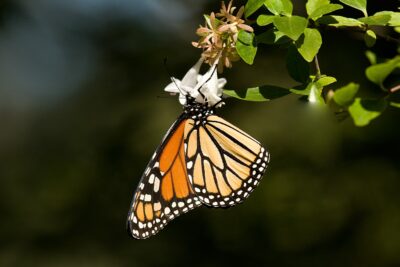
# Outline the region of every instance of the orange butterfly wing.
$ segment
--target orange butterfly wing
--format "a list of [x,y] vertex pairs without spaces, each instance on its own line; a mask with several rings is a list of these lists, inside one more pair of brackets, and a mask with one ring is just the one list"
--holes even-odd
[[198,197],[194,195],[193,190],[189,182],[186,167],[184,148],[184,131],[187,119],[178,119],[165,136],[161,144],[154,154],[153,158],[149,163],[134,195],[127,220],[128,230],[133,237],[140,239],[146,238],[157,233],[160,230],[170,221],[181,214],[201,205]]

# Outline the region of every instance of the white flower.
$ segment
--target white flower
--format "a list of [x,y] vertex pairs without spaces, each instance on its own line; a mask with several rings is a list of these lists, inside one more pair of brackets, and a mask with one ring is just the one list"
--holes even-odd
[[186,105],[187,97],[189,96],[195,99],[195,101],[199,103],[206,104],[211,107],[215,105],[220,102],[218,106],[222,105],[221,98],[223,92],[223,88],[227,82],[225,78],[218,78],[216,68],[218,61],[203,75],[199,74],[200,68],[203,62],[203,59],[200,59],[185,75],[181,81],[173,77],[171,78],[172,82],[166,86],[164,90],[169,93],[174,94],[179,93],[179,101],[182,105]]

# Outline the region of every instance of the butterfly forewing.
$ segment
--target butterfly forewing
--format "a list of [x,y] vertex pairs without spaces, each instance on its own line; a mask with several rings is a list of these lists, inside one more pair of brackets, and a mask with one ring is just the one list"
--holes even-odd
[[259,142],[235,126],[215,115],[210,115],[206,119],[197,117],[189,119],[186,124],[185,131],[185,138],[187,170],[189,179],[196,195],[198,195],[201,202],[209,206],[216,207],[227,207],[236,205],[246,199],[258,184],[262,177],[265,171],[269,161],[269,153],[261,146]]
[[174,124],[167,133],[159,147],[154,154],[153,158],[148,165],[143,175],[133,198],[127,221],[128,229],[132,236],[136,238],[143,239],[155,234],[167,224],[168,222],[181,214],[202,204],[194,194],[192,187],[188,179],[184,148],[184,131],[187,120],[181,117]]

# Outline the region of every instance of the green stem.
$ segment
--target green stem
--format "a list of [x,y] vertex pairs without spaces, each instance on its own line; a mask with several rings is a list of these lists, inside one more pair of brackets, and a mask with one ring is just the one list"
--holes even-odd
[[321,76],[321,72],[319,62],[318,57],[319,56],[315,55],[314,62],[315,62],[316,74],[316,79],[319,80]]

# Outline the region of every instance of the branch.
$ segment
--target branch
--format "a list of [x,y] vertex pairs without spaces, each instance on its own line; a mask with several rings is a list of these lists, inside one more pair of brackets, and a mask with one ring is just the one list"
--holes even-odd
[[375,32],[375,34],[379,37],[384,39],[389,42],[394,42],[398,44],[399,46],[400,44],[400,40],[392,37],[391,36],[378,33]]
[[388,90],[390,93],[395,93],[395,92],[400,90],[400,84],[398,85],[393,87]]

